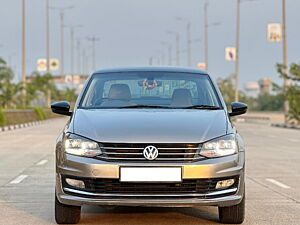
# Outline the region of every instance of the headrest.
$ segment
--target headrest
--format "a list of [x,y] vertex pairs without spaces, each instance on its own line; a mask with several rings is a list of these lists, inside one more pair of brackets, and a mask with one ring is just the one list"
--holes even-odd
[[129,100],[131,97],[131,93],[128,85],[126,84],[112,84],[109,91],[108,98],[111,99],[125,100]]
[[172,101],[171,105],[176,106],[188,106],[192,105],[192,96],[190,90],[182,88],[180,89],[175,89],[172,96]]

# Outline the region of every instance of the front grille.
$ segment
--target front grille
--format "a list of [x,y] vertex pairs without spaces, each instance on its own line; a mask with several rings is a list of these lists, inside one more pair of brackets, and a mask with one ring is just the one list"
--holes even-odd
[[199,155],[201,145],[197,144],[155,144],[151,143],[151,144],[147,143],[139,144],[130,144],[108,143],[102,143],[100,144],[103,154],[96,158],[107,161],[149,161],[144,157],[143,152],[144,148],[151,145],[157,148],[159,153],[157,158],[150,162],[160,162],[165,161],[182,162],[195,161],[200,160],[206,158]]
[[[235,183],[230,187],[225,189],[233,188],[238,186],[238,176],[222,178],[196,179],[185,179],[181,182],[173,183],[142,183],[120,182],[119,179],[93,178],[81,178],[66,176],[68,177],[63,176],[63,186],[69,188],[80,190],[82,191],[100,194],[143,194],[147,195],[156,194],[195,194],[208,194],[215,191],[219,191],[220,189],[216,190],[215,188],[218,181],[231,178],[235,179]],[[84,189],[75,188],[69,185],[65,182],[65,178],[69,178],[81,180],[86,184]]]

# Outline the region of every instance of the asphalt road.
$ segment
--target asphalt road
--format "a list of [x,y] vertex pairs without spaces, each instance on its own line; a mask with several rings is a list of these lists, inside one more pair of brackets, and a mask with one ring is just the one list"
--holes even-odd
[[[66,119],[56,119],[37,126],[8,132],[0,133],[0,224],[6,225],[15,224],[19,225],[34,224],[54,224],[54,142]],[[300,131],[277,128],[273,128],[266,125],[239,123],[238,128],[245,140],[247,148],[247,166],[246,187],[247,191],[246,212],[246,220],[244,224],[289,224],[300,224]],[[174,225],[195,224],[218,224],[217,208],[212,207],[190,208],[133,208],[123,207],[112,209],[106,209],[96,206],[85,206],[82,211],[81,224],[139,225],[148,224],[170,224]]]

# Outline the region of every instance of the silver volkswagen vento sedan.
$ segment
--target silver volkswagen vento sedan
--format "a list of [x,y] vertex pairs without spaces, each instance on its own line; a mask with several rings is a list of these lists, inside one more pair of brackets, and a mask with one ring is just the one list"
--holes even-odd
[[248,105],[236,102],[232,103],[230,112],[228,112],[220,92],[208,74],[199,70],[174,68],[129,68],[97,71],[89,77],[72,111],[68,102],[57,102],[52,105],[53,112],[71,117],[57,140],[56,151],[56,180],[55,217],[58,224],[79,222],[81,206],[88,204],[118,206],[176,206],[180,207],[203,206],[217,206],[219,210],[219,218],[221,223],[243,223],[245,211],[245,188],[244,179],[245,151],[243,141],[231,121],[231,117],[245,113]]

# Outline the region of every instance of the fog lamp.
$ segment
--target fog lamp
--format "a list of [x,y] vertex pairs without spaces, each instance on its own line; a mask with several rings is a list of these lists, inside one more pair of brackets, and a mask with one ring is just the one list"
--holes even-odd
[[226,188],[232,186],[234,184],[235,180],[233,179],[228,179],[226,180],[218,181],[216,185],[216,189]]
[[74,179],[66,178],[66,183],[71,186],[83,189],[85,188],[85,185],[83,181]]

